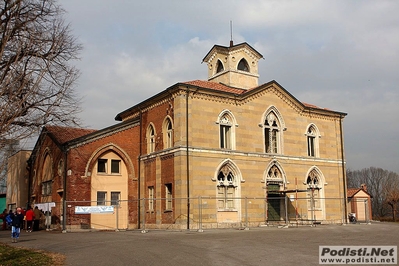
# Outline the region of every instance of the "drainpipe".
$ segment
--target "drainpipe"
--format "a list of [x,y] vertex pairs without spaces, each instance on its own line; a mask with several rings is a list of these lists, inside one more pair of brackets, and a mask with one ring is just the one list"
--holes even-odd
[[140,229],[141,214],[141,210],[140,206],[141,202],[140,203],[141,191],[141,165],[142,147],[142,111],[140,108],[140,117],[139,128],[140,126],[139,133],[139,147],[138,166],[138,190],[137,195],[138,201],[137,206],[138,210],[137,217],[138,229]]
[[63,215],[62,228],[62,232],[65,233],[66,233],[66,227],[67,209],[66,199],[67,193],[67,155],[68,151],[67,148],[64,147],[63,149],[64,161],[63,180]]
[[341,160],[342,166],[343,185],[344,193],[344,223],[346,224],[348,223],[347,218],[348,220],[347,213],[347,191],[346,172],[345,166],[344,149],[343,131],[343,127],[342,122],[343,118],[344,117],[340,116],[340,129],[341,147],[341,156],[342,162]]
[[188,116],[189,112],[188,109],[189,89],[187,86],[186,101],[186,172],[187,170],[186,175],[187,181],[186,179],[187,185],[187,230],[191,229],[190,228],[190,223],[189,219],[190,213],[190,187],[189,164],[189,136],[188,121],[189,123]]

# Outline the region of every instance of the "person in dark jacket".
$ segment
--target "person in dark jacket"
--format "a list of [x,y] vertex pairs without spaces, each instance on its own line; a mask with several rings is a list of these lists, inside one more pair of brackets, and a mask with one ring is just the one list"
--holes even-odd
[[38,209],[38,206],[35,206],[34,211],[34,221],[33,230],[35,231],[39,231],[40,220],[43,215],[41,211],[41,210]]
[[2,230],[6,230],[7,228],[6,216],[8,215],[7,209],[4,209],[3,213],[1,214],[0,215],[0,220],[1,218],[3,222],[2,223]]
[[22,213],[22,209],[18,207],[15,215],[13,215],[12,220],[12,230],[11,232],[12,242],[15,243],[17,242],[20,236],[21,227],[23,227],[24,217],[24,216]]

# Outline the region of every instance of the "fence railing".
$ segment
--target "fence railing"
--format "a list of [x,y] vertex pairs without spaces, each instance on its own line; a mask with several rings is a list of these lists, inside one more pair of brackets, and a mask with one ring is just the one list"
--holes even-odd
[[[213,228],[230,228],[247,229],[252,227],[269,226],[287,226],[314,225],[329,223],[347,223],[348,213],[353,211],[350,207],[345,215],[345,198],[305,198],[283,197],[279,195],[273,196],[267,198],[243,197],[238,198],[230,197],[205,197],[201,196],[193,198],[143,198],[139,200],[129,200],[107,201],[99,206],[97,201],[67,201],[65,207],[62,202],[51,203],[47,210],[42,228],[51,229],[64,229],[68,231],[89,230],[140,230],[144,232],[154,229],[173,230],[180,230],[187,229],[200,231]],[[369,215],[368,205],[357,204],[356,213],[363,213],[360,209],[364,207],[364,213]],[[63,216],[63,211],[64,206],[66,214],[64,223]],[[369,216],[365,215],[367,221]]]

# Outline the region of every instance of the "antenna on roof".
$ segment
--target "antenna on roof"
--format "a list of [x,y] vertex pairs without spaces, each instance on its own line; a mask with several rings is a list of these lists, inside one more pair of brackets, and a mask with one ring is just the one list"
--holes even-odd
[[234,46],[233,45],[233,31],[232,26],[232,22],[230,19],[230,30],[231,34],[230,47]]

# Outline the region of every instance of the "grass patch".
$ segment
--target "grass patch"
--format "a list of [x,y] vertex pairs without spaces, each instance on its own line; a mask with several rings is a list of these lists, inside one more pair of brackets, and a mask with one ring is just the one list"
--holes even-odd
[[35,250],[17,247],[13,247],[4,243],[0,243],[0,266],[46,266],[52,266],[50,265],[59,266],[64,265],[65,260],[65,256],[61,254],[47,252],[45,251]]

